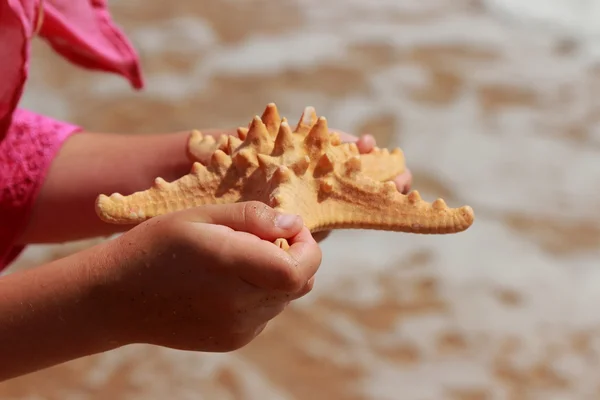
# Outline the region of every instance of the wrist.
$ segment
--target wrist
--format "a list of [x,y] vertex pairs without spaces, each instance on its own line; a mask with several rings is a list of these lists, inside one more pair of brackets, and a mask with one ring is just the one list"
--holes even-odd
[[53,272],[57,274],[71,275],[67,283],[70,288],[67,292],[72,292],[73,299],[77,304],[73,306],[72,317],[74,321],[80,321],[81,327],[88,340],[84,345],[96,352],[105,352],[129,344],[122,332],[123,320],[121,316],[122,304],[118,304],[115,299],[108,296],[108,288],[114,286],[115,276],[114,272],[118,267],[117,258],[112,250],[112,241],[107,241],[61,260],[65,268],[64,272],[59,270]]
[[101,288],[106,284],[102,273],[94,273],[94,271],[108,270],[109,257],[103,254],[102,245],[27,271],[15,272],[0,279],[0,360],[11,360],[11,363],[0,363],[0,381],[82,357],[111,350],[127,344],[123,337],[115,313],[116,307],[101,297]]
[[76,257],[85,257],[88,261],[85,268],[81,268],[78,272],[80,276],[79,281],[84,282],[82,289],[82,300],[83,304],[82,311],[88,314],[86,318],[90,328],[89,333],[94,345],[104,351],[110,350],[133,343],[131,331],[134,326],[135,313],[131,312],[121,281],[121,274],[129,257],[119,252],[119,238],[99,244],[84,252],[74,255]]

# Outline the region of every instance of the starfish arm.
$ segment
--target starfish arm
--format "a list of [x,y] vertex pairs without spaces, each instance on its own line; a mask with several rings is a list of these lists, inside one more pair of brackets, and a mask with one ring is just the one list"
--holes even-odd
[[[329,182],[321,185],[328,193],[322,195],[323,199],[312,205],[312,212],[306,222],[307,227],[313,232],[336,229],[371,229],[422,234],[448,234],[461,232],[469,228],[474,220],[473,210],[468,206],[457,208],[449,208],[441,198],[431,203],[422,200],[418,192],[414,191],[406,196],[398,192],[393,182],[382,183],[367,179],[356,177],[352,179],[338,176],[334,183]],[[291,204],[288,211],[294,211]]]
[[388,149],[375,148],[372,152],[360,155],[361,163],[362,164],[361,171],[362,174],[374,180],[382,182],[394,179],[397,176],[403,173],[406,169],[404,156],[402,150],[397,148],[390,152]]
[[[114,224],[136,224],[156,216],[185,209],[208,204],[227,204],[237,202],[238,192],[223,190],[220,186],[220,176],[223,172],[213,165],[207,167],[197,162],[193,166],[190,173],[173,182],[167,182],[160,178],[156,178],[151,188],[126,196],[116,193],[109,196],[103,195],[98,196],[95,206],[96,212],[100,219],[106,222]],[[217,151],[217,157],[222,157],[222,153]]]

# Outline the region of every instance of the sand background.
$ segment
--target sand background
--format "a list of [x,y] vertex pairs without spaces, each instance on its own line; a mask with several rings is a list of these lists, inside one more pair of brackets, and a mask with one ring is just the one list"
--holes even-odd
[[[0,384],[1,400],[176,399],[400,399],[413,400],[548,399],[600,399],[600,190],[600,65],[600,6],[588,1],[446,0],[318,0],[238,0],[170,1],[110,0],[111,11],[140,52],[148,89],[135,94],[122,78],[80,70],[60,59],[41,41],[34,44],[31,76],[22,105],[55,117],[74,121],[91,130],[140,134],[184,129],[243,126],[269,102],[276,102],[282,114],[295,121],[305,105],[313,105],[336,129],[374,133],[381,145],[402,147],[415,176],[414,185],[428,201],[443,196],[452,207],[468,203],[476,210],[476,224],[464,234],[440,237],[352,231],[338,232],[322,244],[325,256],[313,293],[290,307],[252,344],[233,354],[196,354],[139,345],[83,359]],[[90,245],[90,241],[56,246],[31,246],[12,268],[26,268]]]

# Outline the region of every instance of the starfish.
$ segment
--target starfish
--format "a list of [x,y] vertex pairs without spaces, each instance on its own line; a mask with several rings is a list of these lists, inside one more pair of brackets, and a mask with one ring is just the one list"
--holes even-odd
[[[423,200],[416,190],[404,196],[391,180],[405,169],[402,149],[391,150],[376,148],[370,153],[360,155],[355,143],[341,143],[339,135],[329,131],[326,118],[317,116],[312,107],[307,107],[293,132],[285,118],[280,118],[276,106],[270,103],[261,117],[255,116],[247,128],[238,128],[238,137],[224,134],[216,140],[197,131],[191,133],[188,145],[188,155],[195,161],[208,150],[213,154],[207,165],[194,161],[190,173],[172,182],[157,177],[151,188],[125,196],[115,193],[109,196],[101,194],[96,201],[96,212],[102,221],[118,224],[135,224],[159,215],[208,204],[222,204],[258,200],[281,212],[301,215],[307,228],[312,232],[336,229],[367,229],[426,234],[445,234],[462,232],[472,225],[475,216],[471,207],[449,208],[441,198],[429,203]],[[289,246],[285,239],[277,239],[276,244],[285,249]]]

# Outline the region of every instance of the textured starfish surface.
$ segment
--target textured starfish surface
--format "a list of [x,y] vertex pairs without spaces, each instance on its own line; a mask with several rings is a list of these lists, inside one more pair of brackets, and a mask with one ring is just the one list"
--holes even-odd
[[[397,148],[392,154],[386,149],[375,148],[370,154],[360,154],[361,162],[361,173],[373,179],[380,181],[387,181],[401,174],[405,169],[405,162],[403,152]],[[231,156],[231,151],[241,144],[241,141],[237,141],[233,138],[234,143],[230,145],[231,137],[223,134],[216,141],[212,135],[204,136],[198,131],[194,131],[191,135],[188,146],[188,154],[191,160],[203,162],[208,154],[214,154],[215,150],[220,150]],[[301,142],[318,120],[317,115],[314,108],[309,106],[305,108],[293,132],[292,136],[296,144],[296,149],[302,146]],[[275,104],[271,103],[266,108],[262,115],[261,120],[265,125],[271,137],[277,135],[282,122],[286,122],[285,118],[281,119]],[[247,128],[238,128],[237,133],[241,140],[246,139],[253,120]],[[342,142],[336,132],[329,132],[331,145],[336,146]],[[260,154],[271,154],[274,144],[257,149],[267,151]],[[351,144],[353,154],[358,152],[355,145]]]
[[[248,128],[238,128],[239,137],[224,135],[217,140],[196,131],[191,134],[188,149],[190,156],[197,159],[207,151],[214,153],[207,165],[194,161],[190,173],[171,183],[157,177],[151,188],[126,196],[116,193],[109,196],[101,195],[96,199],[96,213],[105,222],[120,224],[134,224],[162,214],[207,204],[222,204],[258,200],[280,211],[302,215],[305,224],[311,232],[335,229],[371,229],[412,233],[435,234],[457,233],[470,227],[474,219],[472,207],[449,208],[441,198],[429,203],[421,199],[417,190],[403,196],[391,180],[405,169],[402,150],[375,149],[370,153],[361,155],[355,143],[341,143],[338,135],[329,131],[325,117],[317,118],[313,108],[307,107],[293,132],[285,118],[281,119],[274,104],[269,104],[261,117],[254,117]],[[284,249],[288,243],[282,238],[276,242]]]

